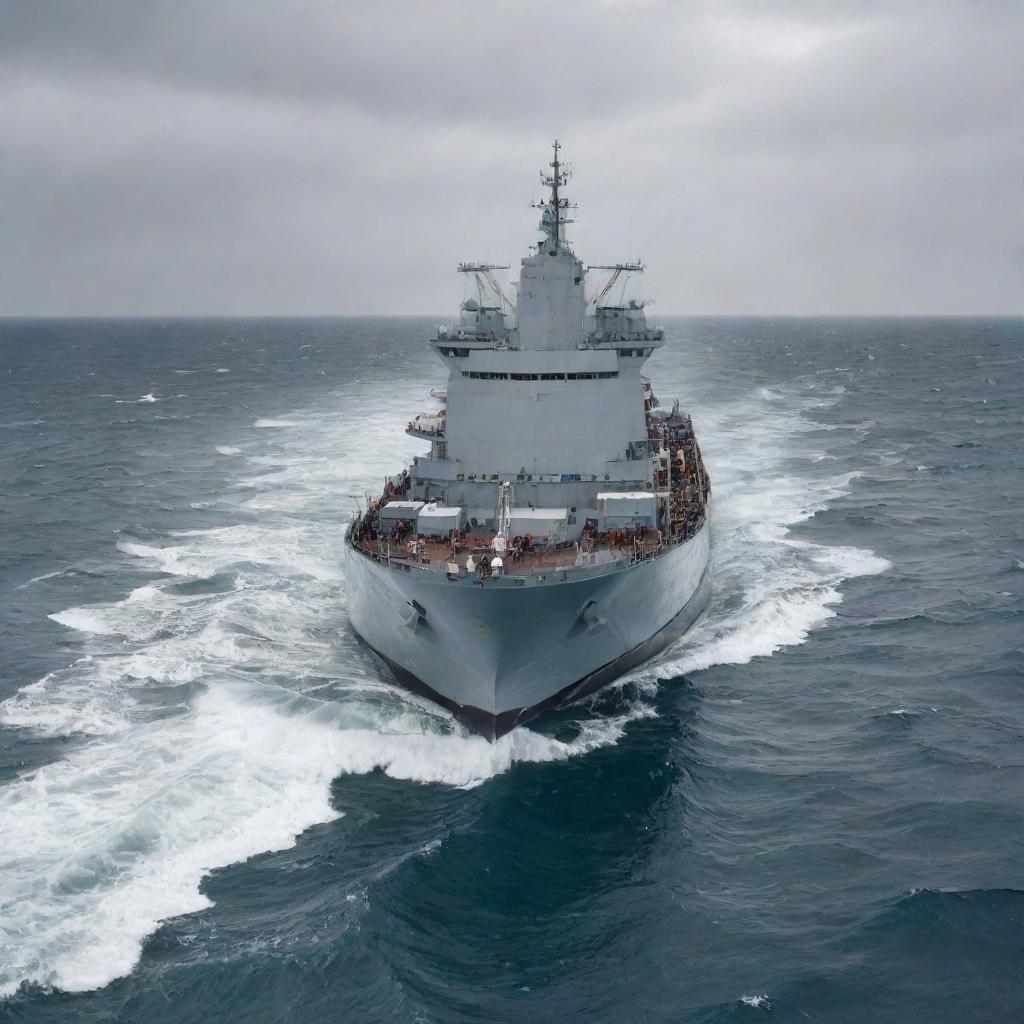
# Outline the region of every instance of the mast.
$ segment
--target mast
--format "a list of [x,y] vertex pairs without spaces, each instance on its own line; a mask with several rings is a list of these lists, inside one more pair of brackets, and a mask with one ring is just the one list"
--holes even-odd
[[554,209],[555,225],[555,235],[556,241],[560,239],[560,209],[559,190],[561,182],[560,173],[560,164],[558,158],[560,146],[559,142],[556,137],[553,144],[554,159],[551,163],[554,172],[551,177],[552,199],[552,205]]
[[550,198],[544,202],[532,204],[550,214],[550,223],[546,217],[542,219],[541,228],[549,237],[556,247],[562,246],[564,226],[573,222],[563,214],[573,206],[568,199],[561,196],[560,189],[567,184],[569,174],[559,159],[560,144],[557,138],[553,144],[554,158],[549,165],[553,171],[549,174],[540,173],[542,184],[551,190]]

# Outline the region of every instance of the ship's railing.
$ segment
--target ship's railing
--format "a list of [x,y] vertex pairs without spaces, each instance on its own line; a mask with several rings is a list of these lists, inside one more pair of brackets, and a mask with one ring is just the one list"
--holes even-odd
[[447,329],[443,327],[439,329],[437,334],[432,340],[433,344],[446,345],[455,344],[504,345],[510,343],[513,333],[507,329],[502,331],[480,330],[468,330],[457,325],[453,325]]
[[593,344],[601,344],[606,343],[611,345],[624,344],[631,345],[638,342],[651,341],[658,341],[664,338],[664,328],[648,328],[636,331],[606,331],[592,332],[587,339]]
[[437,439],[445,437],[445,425],[443,421],[437,425],[430,425],[418,420],[414,420],[408,422],[405,432],[413,436],[421,437],[427,439]]
[[[588,550],[571,543],[562,548],[541,545],[535,551],[519,555],[508,552],[503,557],[503,574],[509,576],[547,576],[555,573],[590,568],[614,568],[651,560],[692,539],[706,523],[706,507],[692,518],[674,524],[671,532],[663,534],[658,532],[653,540],[632,536],[615,545],[603,543]],[[387,564],[406,564],[423,570],[438,571],[451,561],[448,543],[401,540],[390,535],[380,534],[372,541],[359,538],[358,527],[354,522],[351,535],[355,547],[367,555]],[[477,561],[493,557],[495,553],[490,542],[462,545],[462,553],[471,553]],[[577,548],[572,560],[559,560],[559,551],[567,555],[571,547]]]
[[[542,549],[517,561],[510,554],[503,557],[502,576],[524,583],[529,579],[538,584],[549,578],[564,578],[569,573],[592,569],[611,572],[657,558],[692,538],[704,524],[703,517],[697,528],[686,536],[660,537],[654,542],[645,543],[635,538],[630,545],[612,548],[603,547],[589,552],[580,551],[573,562],[545,562],[545,558],[557,556],[557,551]],[[450,571],[451,558],[447,556],[447,545],[395,540],[389,535],[379,535],[372,541],[358,538],[360,518],[356,518],[350,530],[349,539],[353,547],[363,555],[390,567],[407,571],[417,570],[448,575],[450,579],[478,579],[477,574],[468,572],[465,565],[458,565],[458,572]],[[477,561],[491,558],[494,553],[489,544],[467,548]]]

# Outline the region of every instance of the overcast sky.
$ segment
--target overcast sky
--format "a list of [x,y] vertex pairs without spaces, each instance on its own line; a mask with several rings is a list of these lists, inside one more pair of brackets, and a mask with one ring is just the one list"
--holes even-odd
[[463,296],[454,265],[466,257],[518,263],[536,237],[537,172],[550,158],[550,139],[559,136],[575,172],[569,195],[581,205],[571,238],[582,259],[597,263],[641,256],[649,266],[639,294],[657,299],[657,313],[1019,313],[1024,289],[1024,5],[1017,0],[643,2],[488,1],[193,2],[0,0],[0,314],[205,314],[449,313]]

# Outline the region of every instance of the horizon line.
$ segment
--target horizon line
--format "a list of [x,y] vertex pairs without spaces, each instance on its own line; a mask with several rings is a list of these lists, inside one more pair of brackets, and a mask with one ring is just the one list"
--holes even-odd
[[[252,320],[403,319],[440,319],[443,323],[451,319],[452,313],[183,313],[150,312],[144,313],[0,313],[0,321],[28,320]],[[767,312],[755,313],[672,312],[661,314],[666,319],[999,319],[1024,318],[1024,311],[988,311],[962,313],[940,312],[851,312],[805,313]]]

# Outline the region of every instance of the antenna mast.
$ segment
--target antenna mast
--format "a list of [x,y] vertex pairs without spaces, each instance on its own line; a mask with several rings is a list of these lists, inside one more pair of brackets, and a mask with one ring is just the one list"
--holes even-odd
[[564,226],[574,221],[564,216],[564,211],[573,207],[569,200],[561,196],[560,189],[567,184],[569,172],[563,169],[563,165],[559,159],[560,144],[557,138],[553,144],[554,158],[549,165],[552,169],[552,173],[548,174],[541,173],[542,184],[551,189],[551,196],[546,202],[534,203],[535,207],[545,210],[551,216],[542,218],[541,227],[557,247],[564,241],[563,234]]
[[554,159],[550,165],[553,169],[553,175],[551,176],[552,200],[552,205],[554,210],[556,239],[560,239],[560,208],[559,190],[561,182],[560,164],[558,158],[560,145],[557,139],[553,142]]

